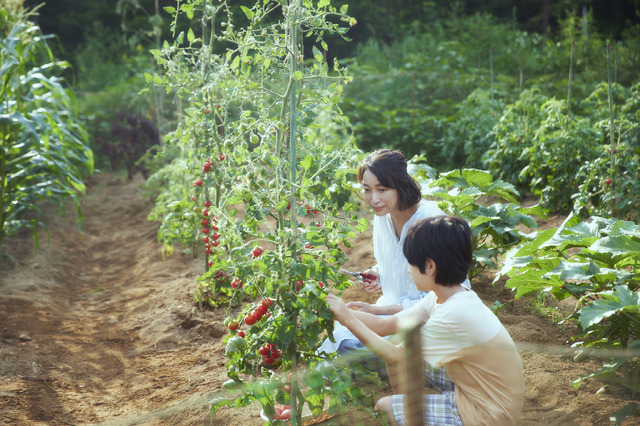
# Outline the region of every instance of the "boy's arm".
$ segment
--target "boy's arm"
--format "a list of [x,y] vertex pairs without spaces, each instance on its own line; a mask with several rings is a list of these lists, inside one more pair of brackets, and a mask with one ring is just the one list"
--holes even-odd
[[382,317],[364,312],[354,311],[348,308],[340,298],[330,293],[326,298],[330,309],[334,314],[336,320],[346,327],[367,347],[373,352],[389,363],[394,364],[401,360],[403,352],[402,348],[393,344],[381,337],[391,334],[397,331],[397,320],[394,316]]
[[402,304],[386,305],[379,305],[371,304],[364,302],[356,301],[354,302],[350,302],[345,305],[350,308],[356,308],[358,312],[363,312],[370,313],[376,315],[392,315],[401,311],[402,311]]

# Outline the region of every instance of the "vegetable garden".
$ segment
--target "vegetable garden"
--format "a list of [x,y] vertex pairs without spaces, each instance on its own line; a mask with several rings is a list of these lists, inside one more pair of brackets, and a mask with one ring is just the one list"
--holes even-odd
[[[168,274],[189,270],[189,280],[169,280],[147,270],[131,249],[116,259],[166,282],[167,296],[152,296],[153,283],[137,273],[126,279],[78,270],[71,282],[73,311],[80,316],[83,298],[94,314],[121,303],[109,323],[141,345],[153,365],[178,354],[180,345],[192,348],[197,363],[208,365],[207,350],[217,354],[212,371],[188,369],[194,386],[154,383],[178,393],[189,388],[214,421],[230,424],[236,410],[241,421],[290,422],[297,425],[316,417],[330,422],[356,406],[368,420],[375,417],[372,393],[386,391],[378,378],[344,363],[326,364],[333,356],[316,352],[326,335],[331,336],[334,321],[323,298],[330,290],[355,298],[366,297],[339,268],[368,268],[372,254],[357,257],[370,242],[369,215],[363,208],[353,173],[364,152],[377,146],[394,146],[412,155],[411,170],[422,185],[424,197],[438,200],[443,210],[470,221],[475,244],[472,284],[518,339],[518,313],[554,336],[537,340],[529,334],[521,341],[526,374],[553,363],[576,373],[561,391],[584,399],[593,411],[578,416],[580,401],[567,412],[553,406],[547,412],[559,425],[573,418],[580,424],[611,417],[620,423],[637,415],[640,233],[637,214],[639,203],[638,76],[629,71],[637,65],[632,36],[613,49],[594,35],[581,35],[571,19],[560,50],[534,35],[517,32],[516,42],[539,60],[527,65],[540,75],[564,57],[569,68],[560,85],[552,77],[539,77],[524,87],[522,58],[518,69],[491,48],[487,73],[470,59],[485,46],[471,43],[469,51],[436,40],[452,28],[439,27],[431,34],[414,33],[389,50],[365,43],[358,63],[329,58],[330,45],[356,25],[347,5],[335,6],[328,0],[261,1],[241,6],[204,0],[179,2],[165,8],[174,38],[150,50],[158,68],[144,73],[150,91],[160,89],[179,107],[175,127],[160,137],[151,120],[139,114],[121,114],[110,128],[111,135],[130,144],[100,143],[129,172],[123,180],[92,177],[94,164],[87,131],[76,116],[73,93],[60,83],[52,53],[39,31],[18,8],[1,9],[9,23],[2,31],[2,215],[0,239],[8,256],[2,259],[5,315],[4,351],[10,359],[31,359],[31,370],[16,360],[20,377],[3,371],[2,407],[10,407],[14,422],[29,421],[28,415],[16,408],[20,379],[69,381],[70,355],[48,346],[49,361],[28,352],[32,336],[18,333],[20,311],[9,306],[31,306],[29,285],[11,290],[9,278],[23,282],[21,267],[28,268],[54,254],[48,244],[33,255],[22,229],[30,228],[37,248],[41,229],[50,229],[50,244],[73,250],[81,234],[61,234],[55,227],[68,225],[69,219],[47,217],[51,209],[65,211],[84,229],[94,233],[76,253],[86,262],[100,262],[85,252],[102,244],[99,220],[89,220],[81,200],[98,216],[102,208],[89,197],[117,198],[108,185],[121,185],[134,195],[132,218],[149,217],[143,234],[159,256],[150,260]],[[116,409],[133,421],[202,422],[187,415],[185,406],[136,418],[135,413],[186,399],[145,389],[159,398],[150,405]],[[118,421],[99,409],[92,412],[83,402],[80,417],[51,403],[37,421]],[[551,407],[542,394],[550,384],[531,381],[522,424],[540,422],[535,405]],[[470,37],[481,28],[505,30],[479,16],[474,20],[452,20],[449,26],[467,30]],[[169,308],[171,316],[139,301],[129,280],[145,282],[146,298]],[[131,185],[140,167],[145,177],[144,190],[152,205],[139,205]],[[126,381],[143,364],[114,353]],[[40,310],[52,307],[58,278],[45,285]],[[137,354],[116,332],[108,332],[101,350],[107,350],[109,339]],[[415,55],[415,44],[439,53],[437,62]],[[187,342],[196,332],[211,338],[198,349]],[[125,306],[146,313],[130,325]],[[112,240],[129,246],[136,230]],[[101,383],[115,393],[128,388],[113,386],[100,374]],[[83,197],[84,179],[93,183],[92,193]],[[108,220],[116,227],[119,213],[114,209]],[[70,321],[55,310],[58,325]],[[420,106],[429,91],[433,102]],[[16,253],[35,259],[22,263]],[[401,62],[410,72],[392,69]],[[177,283],[190,289],[176,293]]]

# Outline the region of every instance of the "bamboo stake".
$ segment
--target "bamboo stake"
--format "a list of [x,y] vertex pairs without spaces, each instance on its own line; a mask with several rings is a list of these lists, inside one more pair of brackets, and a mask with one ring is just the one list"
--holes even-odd
[[[613,116],[613,108],[612,89],[611,68],[610,45],[607,43],[607,58],[608,80],[608,91],[609,113],[609,122],[610,144],[610,167],[611,171],[615,170],[615,154],[616,150],[615,145]],[[614,202],[612,197],[610,200],[610,213],[613,218],[614,215]],[[612,195],[614,191],[615,180],[612,179],[609,190]]]
[[521,54],[520,59],[520,64],[519,83],[519,94],[521,94],[523,89],[523,57]]
[[412,110],[411,114],[413,120],[414,117],[415,101],[416,81],[416,74],[414,70],[412,73]]
[[482,87],[481,86],[481,69],[482,63],[481,59],[481,55],[479,52],[478,57],[478,74],[477,78],[478,88]]
[[609,121],[610,127],[609,131],[610,135],[610,140],[611,168],[613,169],[615,165],[615,142],[614,133],[613,110],[613,103],[611,71],[610,44],[607,44],[607,55],[608,77],[608,91],[609,113]]
[[[290,74],[289,78],[293,80],[291,89],[289,93],[289,149],[290,171],[289,183],[290,189],[291,216],[292,240],[292,255],[295,259],[297,250],[296,237],[297,221],[295,213],[296,199],[295,193],[297,149],[297,90],[298,84],[294,74],[298,71],[299,57],[299,25],[298,21],[300,2],[294,2],[290,5],[293,15],[288,15],[290,38]],[[297,346],[297,339],[295,335],[292,344],[292,360],[291,401],[291,425],[297,426],[300,417],[301,409],[298,404],[298,400],[297,396],[299,392],[297,377],[297,360],[296,356]],[[296,281],[293,276],[290,276],[292,291],[295,291]],[[294,323],[298,320],[294,318]]]
[[614,82],[617,86],[618,82],[618,47],[616,44],[615,51],[615,75]]
[[490,61],[490,93],[492,101],[494,97],[493,90],[493,83],[494,79],[493,66],[493,61],[492,48],[489,49]]
[[570,117],[571,113],[571,89],[573,73],[574,52],[575,50],[575,40],[572,40],[570,56],[569,73],[568,81],[567,104],[567,116]]

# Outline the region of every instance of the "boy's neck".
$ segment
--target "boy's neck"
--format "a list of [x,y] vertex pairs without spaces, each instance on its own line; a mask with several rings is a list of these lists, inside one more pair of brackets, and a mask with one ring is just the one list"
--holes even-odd
[[452,286],[446,286],[438,284],[435,284],[434,290],[433,290],[437,297],[436,302],[438,304],[442,304],[452,296],[457,293],[467,291],[461,284],[457,284]]

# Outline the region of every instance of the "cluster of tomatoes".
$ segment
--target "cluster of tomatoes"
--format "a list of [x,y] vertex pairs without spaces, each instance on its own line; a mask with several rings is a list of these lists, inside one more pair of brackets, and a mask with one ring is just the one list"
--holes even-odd
[[271,306],[273,306],[274,301],[268,298],[263,300],[261,304],[257,306],[255,310],[245,316],[244,323],[250,326],[261,320],[264,315],[268,317],[271,315],[268,311]]
[[280,349],[276,347],[276,344],[267,343],[259,349],[258,353],[264,357],[264,363],[267,365],[272,365],[280,358],[282,354]]
[[[205,252],[208,254],[212,254],[215,248],[219,246],[220,242],[219,243],[220,234],[216,231],[220,230],[217,223],[217,217],[211,215],[209,208],[212,204],[210,201],[205,201],[204,205],[205,209],[202,212],[203,217],[201,221],[203,237],[202,240],[205,245]],[[211,261],[208,266],[211,266]]]

